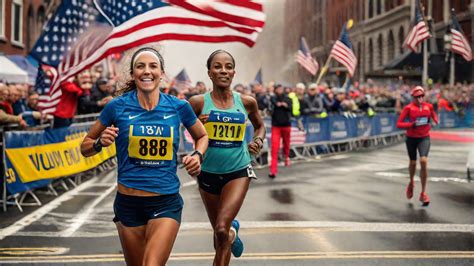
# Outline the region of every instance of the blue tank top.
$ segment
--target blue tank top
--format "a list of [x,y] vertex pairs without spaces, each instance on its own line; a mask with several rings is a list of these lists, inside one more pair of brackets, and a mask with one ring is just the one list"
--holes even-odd
[[138,100],[136,91],[132,91],[114,99],[107,104],[99,117],[99,121],[105,126],[113,125],[119,128],[119,134],[115,141],[118,163],[118,182],[127,187],[162,194],[173,194],[178,192],[180,184],[176,171],[177,166],[176,159],[176,154],[179,144],[179,131],[181,122],[187,128],[193,125],[197,119],[189,103],[166,94],[160,93],[159,102],[155,108],[149,111],[141,107]]
[[245,139],[246,124],[248,117],[246,110],[243,104],[239,93],[233,92],[234,105],[230,108],[226,109],[220,109],[215,106],[209,93],[204,94],[204,104],[202,114],[209,114],[209,118],[204,125],[208,134],[209,140],[209,146],[204,156],[204,160],[202,166],[202,170],[206,172],[218,174],[223,174],[232,172],[246,168],[249,164],[251,160]]

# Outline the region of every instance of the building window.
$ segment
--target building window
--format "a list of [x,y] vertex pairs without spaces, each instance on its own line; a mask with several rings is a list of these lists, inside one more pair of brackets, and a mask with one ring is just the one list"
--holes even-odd
[[5,0],[0,0],[0,38],[5,37]]
[[393,32],[390,30],[389,32],[387,44],[388,52],[388,61],[394,59],[395,53],[395,44]]
[[383,66],[383,39],[381,33],[378,37],[377,43],[378,59],[378,66],[381,67]]
[[13,0],[12,5],[12,13],[11,11],[12,16],[11,37],[12,42],[16,44],[22,45],[22,37],[23,9],[23,1],[19,0]]
[[373,0],[369,0],[368,9],[368,17],[371,18],[373,17]]
[[399,44],[398,42],[399,53],[402,54],[403,54],[404,50],[403,52],[403,45],[405,37],[404,33],[404,29],[402,25],[399,30],[398,38]]
[[369,52],[368,50],[369,54],[368,65],[368,70],[371,71],[373,70],[373,44],[372,39],[369,39]]
[[381,0],[377,0],[376,7],[376,15],[380,15],[382,12],[382,4]]

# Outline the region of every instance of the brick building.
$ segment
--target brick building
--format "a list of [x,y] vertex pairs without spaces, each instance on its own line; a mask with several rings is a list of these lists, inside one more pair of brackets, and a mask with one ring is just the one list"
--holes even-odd
[[59,0],[0,0],[0,53],[5,55],[16,54],[26,55],[34,44],[41,32],[43,26],[46,21],[48,14],[52,13],[57,7],[61,1]]

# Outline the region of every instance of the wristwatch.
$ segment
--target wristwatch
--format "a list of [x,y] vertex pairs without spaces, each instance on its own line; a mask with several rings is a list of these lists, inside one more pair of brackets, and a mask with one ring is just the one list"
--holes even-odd
[[203,155],[200,151],[196,150],[195,150],[189,155],[192,156],[193,156],[197,154],[199,156],[199,160],[201,164],[203,160]]
[[93,149],[97,152],[100,152],[101,151],[103,147],[101,143],[101,137],[100,137],[96,139],[93,145]]

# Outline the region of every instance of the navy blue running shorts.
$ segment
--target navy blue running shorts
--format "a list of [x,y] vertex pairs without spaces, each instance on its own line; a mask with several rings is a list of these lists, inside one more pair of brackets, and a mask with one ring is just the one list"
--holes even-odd
[[420,157],[427,157],[429,153],[430,147],[430,138],[429,136],[427,137],[420,138],[406,137],[406,145],[408,153],[410,160],[415,161],[417,160],[417,150],[418,152]]
[[121,222],[124,226],[131,227],[146,225],[149,220],[154,219],[167,217],[176,220],[179,224],[181,220],[182,211],[184,203],[182,198],[179,193],[167,195],[153,196],[134,196],[122,194],[117,192],[113,207],[115,215],[113,222]]
[[249,178],[257,178],[253,169],[251,165],[248,166],[240,170],[224,174],[216,174],[203,171],[197,176],[199,187],[203,190],[211,194],[220,195],[223,188],[227,183],[235,179],[246,177]]

